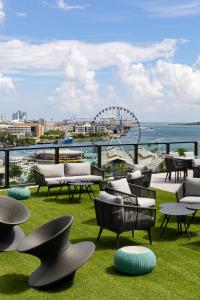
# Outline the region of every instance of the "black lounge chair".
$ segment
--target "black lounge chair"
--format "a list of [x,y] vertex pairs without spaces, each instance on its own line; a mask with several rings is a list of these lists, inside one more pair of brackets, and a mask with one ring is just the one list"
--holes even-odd
[[30,286],[39,288],[48,286],[57,282],[63,279],[70,280],[74,277],[76,270],[87,261],[95,249],[94,243],[87,241],[75,244],[71,244],[68,239],[70,230],[73,220],[73,216],[62,216],[47,223],[31,233],[18,245],[17,250],[19,252],[33,255],[39,258],[41,262],[41,264],[32,274],[29,279],[29,284]]
[[0,196],[0,251],[8,251],[16,249],[16,248],[18,244],[24,237],[25,236],[23,230],[17,225],[24,223],[29,217],[29,213],[27,208],[20,202],[10,197],[6,196]]

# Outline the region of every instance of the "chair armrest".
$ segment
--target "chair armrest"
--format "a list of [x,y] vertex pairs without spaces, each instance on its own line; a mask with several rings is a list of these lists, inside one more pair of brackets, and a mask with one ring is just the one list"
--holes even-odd
[[191,169],[193,169],[193,177],[196,178],[200,178],[200,166],[195,166]]
[[139,186],[143,186],[144,175],[142,175],[136,178],[128,179],[127,180],[130,185],[131,184]]
[[39,185],[46,185],[46,183],[44,175],[37,170],[36,169],[32,169],[34,170],[34,175],[36,184]]
[[106,186],[105,189],[105,191],[113,195],[120,196],[124,197],[124,201],[127,198],[132,199],[132,201],[136,203],[137,206],[138,204],[137,196],[136,196],[132,194],[127,193],[116,190]]
[[184,184],[183,182],[176,192],[176,197],[178,203],[184,196]]
[[120,179],[126,177],[126,170],[121,170],[113,172],[114,181],[115,180]]
[[92,165],[91,166],[91,174],[94,175],[102,176],[103,180],[104,178],[104,170],[96,166]]
[[140,186],[133,184],[129,184],[130,189],[132,194],[138,197],[150,198],[155,199],[156,199],[156,191],[148,189],[148,188],[141,186]]
[[147,188],[150,187],[151,179],[153,171],[149,169],[150,170],[144,171],[143,170],[142,175],[144,175],[143,184],[143,186]]

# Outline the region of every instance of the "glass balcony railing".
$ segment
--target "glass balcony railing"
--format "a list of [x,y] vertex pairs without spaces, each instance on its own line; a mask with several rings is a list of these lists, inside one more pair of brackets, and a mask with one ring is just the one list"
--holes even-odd
[[192,153],[197,156],[200,151],[200,143],[195,141],[187,142],[178,142],[162,143],[154,143],[126,144],[116,143],[118,144],[96,145],[80,145],[52,146],[37,146],[17,148],[0,149],[0,187],[7,188],[10,186],[34,184],[33,166],[37,164],[53,164],[69,162],[85,162],[87,161],[105,170],[105,176],[112,176],[114,171],[123,169],[128,167],[132,167],[137,163],[146,165],[155,172],[160,172],[164,170],[163,166],[164,162],[164,155],[172,152],[185,151]]

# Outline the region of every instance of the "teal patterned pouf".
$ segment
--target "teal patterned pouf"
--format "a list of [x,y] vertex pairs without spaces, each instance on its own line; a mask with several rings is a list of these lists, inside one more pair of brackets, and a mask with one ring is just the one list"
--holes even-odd
[[114,259],[114,264],[116,269],[120,272],[131,275],[140,275],[151,272],[155,266],[156,264],[156,257],[154,253],[149,249],[145,247],[139,246],[127,246],[129,247],[124,247],[119,249],[115,254]]
[[23,200],[29,198],[31,193],[30,194],[30,190],[27,187],[23,188],[14,187],[8,190],[8,196],[9,196],[15,199],[19,200]]

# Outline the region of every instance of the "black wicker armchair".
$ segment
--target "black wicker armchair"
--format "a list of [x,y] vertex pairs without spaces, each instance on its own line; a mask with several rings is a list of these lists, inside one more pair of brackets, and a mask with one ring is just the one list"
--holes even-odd
[[[136,178],[132,178],[132,179],[128,178],[126,179],[130,182],[129,183],[138,185],[143,186],[147,188],[150,187],[151,180],[152,174],[152,170],[150,169],[143,169],[145,170],[141,170],[141,176],[140,176]],[[134,168],[127,168],[129,169],[120,170],[113,173],[114,178],[115,180],[123,178],[126,178],[128,173],[130,173],[134,172]]]
[[185,182],[182,183],[176,192],[176,196],[177,202],[184,203],[196,204],[200,204],[200,178],[187,178]]
[[[148,202],[147,205],[145,205],[145,199],[148,200],[148,199],[151,201],[147,201],[152,203],[153,204],[149,206],[154,206],[155,206],[156,196],[156,191],[140,186],[132,184],[129,183],[129,187],[131,192],[131,194],[118,190],[112,188],[108,185],[105,189],[105,191],[113,195],[121,196],[127,198],[132,197],[129,199],[134,199],[135,204],[141,206],[148,206]],[[139,201],[142,199],[144,201]],[[152,199],[152,201],[150,200]]]
[[150,243],[152,243],[151,234],[151,228],[155,225],[156,215],[156,208],[154,207],[148,208],[139,206],[127,205],[120,205],[100,200],[95,198],[94,200],[96,216],[97,224],[100,228],[99,233],[97,239],[99,242],[103,229],[106,229],[116,233],[116,247],[119,248],[119,235],[124,232],[128,231],[132,231],[132,237],[135,230],[147,230]]

